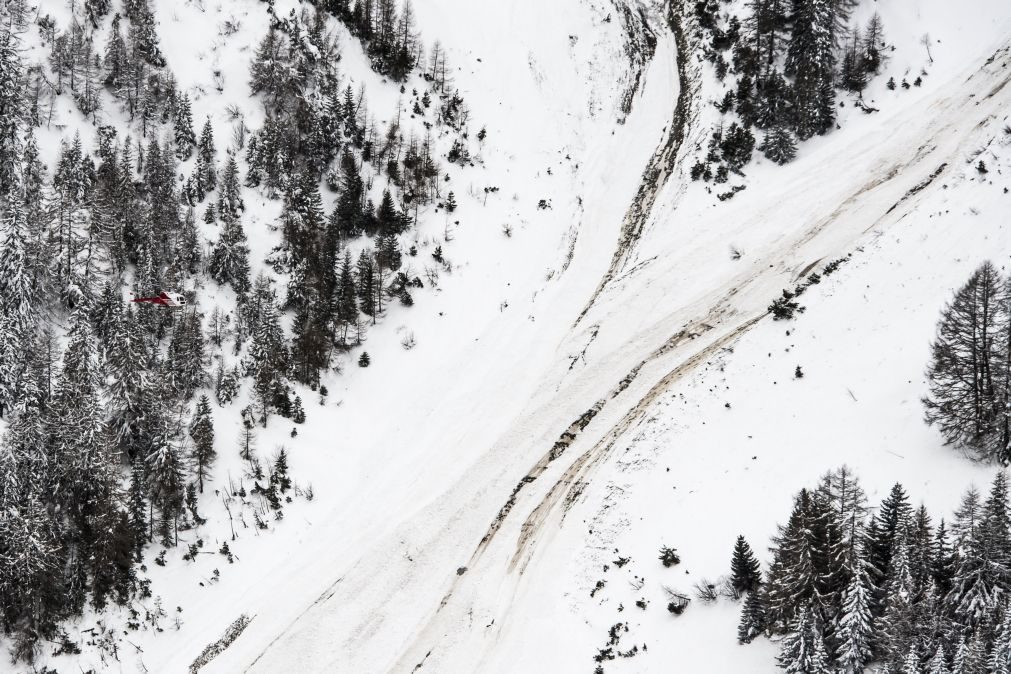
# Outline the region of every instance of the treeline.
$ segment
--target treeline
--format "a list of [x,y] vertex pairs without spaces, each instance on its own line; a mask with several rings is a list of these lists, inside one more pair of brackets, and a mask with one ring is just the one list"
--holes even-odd
[[772,561],[763,575],[748,545],[740,538],[733,558],[734,586],[746,594],[737,637],[744,644],[761,635],[776,636],[780,642],[779,665],[788,672],[809,674],[856,673],[870,670],[908,674],[995,674],[1011,668],[1011,518],[1009,514],[1007,477],[999,472],[985,497],[970,486],[949,524],[942,519],[936,524],[925,507],[913,507],[903,487],[897,483],[875,511],[870,510],[858,479],[844,467],[825,476],[816,488],[800,490],[788,520],[771,543]]
[[797,142],[828,132],[836,125],[837,89],[860,93],[869,79],[879,72],[882,64],[883,34],[880,18],[875,14],[865,29],[847,26],[857,0],[753,0],[749,5],[750,12],[744,19],[721,12],[721,0],[699,0],[695,5],[695,14],[706,39],[703,54],[713,65],[717,79],[728,84],[722,99],[715,104],[724,117],[711,136],[705,158],[698,160],[691,170],[692,178],[725,183],[731,172],[739,172],[750,160],[756,145],[754,127],[765,132],[757,147],[769,160],[784,165],[796,156]]
[[938,428],[947,443],[970,452],[980,459],[1008,464],[1011,459],[1011,279],[1002,276],[991,262],[984,262],[971,276],[942,310],[927,371],[929,394],[923,399],[927,421]]

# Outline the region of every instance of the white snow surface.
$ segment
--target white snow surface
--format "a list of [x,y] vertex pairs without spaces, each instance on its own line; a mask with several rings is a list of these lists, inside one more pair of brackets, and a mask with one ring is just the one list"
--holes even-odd
[[[984,258],[1008,269],[1011,168],[1011,9],[997,0],[974,12],[944,0],[861,4],[860,20],[879,10],[893,53],[864,96],[879,112],[865,116],[844,96],[838,131],[802,144],[797,161],[780,168],[759,159],[748,167],[747,189],[721,203],[678,164],[663,185],[642,235],[598,294],[649,159],[670,131],[678,87],[676,44],[660,4],[643,6],[658,40],[626,119],[619,106],[632,78],[619,0],[418,0],[415,5],[424,39],[442,41],[476,128],[488,128],[478,167],[450,171],[460,207],[452,216],[430,212],[418,234],[418,273],[438,242],[455,265],[435,289],[418,292],[412,309],[394,309],[369,335],[370,368],[346,367],[326,380],[331,395],[324,407],[306,390],[308,422],[294,439],[278,418],[257,438],[262,454],[284,444],[295,482],[314,485],[314,501],[296,500],[268,533],[239,529],[234,566],[215,553],[182,562],[183,548],[169,552],[167,567],[148,565],[153,589],[171,616],[181,606],[181,625],[128,634],[116,662],[93,651],[51,660],[59,671],[181,672],[242,613],[253,618],[240,637],[200,672],[590,672],[613,623],[629,622],[618,649],[640,648],[636,657],[604,663],[610,672],[773,672],[773,643],[736,644],[737,605],[695,603],[679,618],[667,613],[665,587],[690,592],[693,582],[727,573],[734,538],[743,532],[759,553],[788,512],[792,493],[842,463],[856,470],[874,502],[899,480],[937,516],[947,515],[969,482],[986,483],[991,472],[948,449],[922,419],[923,372],[938,310]],[[249,59],[267,24],[261,2],[155,2],[163,50],[182,87],[193,92],[195,126],[210,114],[220,145],[230,132],[223,106],[240,103],[254,129],[261,110],[246,86]],[[765,312],[770,301],[811,269],[852,252],[851,260],[800,297],[807,310],[792,322],[774,322]],[[242,472],[234,445],[241,401],[216,412],[219,487]],[[246,227],[258,261],[278,239],[269,229],[279,206],[249,191]],[[211,552],[230,536],[227,518],[212,489],[200,504],[209,524],[198,532]],[[717,112],[708,102],[720,93],[706,77],[684,147],[705,141]],[[380,117],[396,107],[399,89],[368,73],[369,103]],[[683,564],[665,570],[655,558],[661,543],[679,548]],[[86,616],[70,631],[120,624],[121,616]],[[214,50],[221,20],[239,17],[241,30]],[[923,70],[923,86],[889,91],[884,84]],[[363,77],[365,57],[346,35],[344,56]],[[210,85],[210,64],[226,73],[223,93]],[[984,178],[972,168],[981,155],[991,169]],[[408,331],[418,340],[411,351],[399,346]],[[930,33],[932,64],[920,40]],[[597,406],[584,428],[573,422]]]

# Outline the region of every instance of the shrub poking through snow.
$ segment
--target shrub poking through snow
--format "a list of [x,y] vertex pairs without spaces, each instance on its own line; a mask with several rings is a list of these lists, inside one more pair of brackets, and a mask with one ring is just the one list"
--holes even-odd
[[666,546],[662,546],[660,550],[659,559],[666,568],[677,565],[681,561],[676,549]]
[[804,308],[795,301],[795,294],[789,291],[784,289],[782,296],[773,301],[770,305],[768,309],[773,315],[774,320],[787,320],[792,319],[797,312],[803,312]]

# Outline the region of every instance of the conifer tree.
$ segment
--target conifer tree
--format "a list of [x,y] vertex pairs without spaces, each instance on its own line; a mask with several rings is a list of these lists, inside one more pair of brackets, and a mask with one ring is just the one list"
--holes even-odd
[[947,595],[951,588],[951,584],[955,573],[956,557],[950,544],[945,522],[942,518],[935,533],[931,557],[932,561],[931,578],[937,590],[938,595],[943,598]]
[[178,519],[182,512],[185,479],[182,458],[175,443],[165,437],[160,437],[146,460],[146,481],[151,502],[159,511],[159,532],[163,546],[174,546],[177,542]]
[[905,657],[911,647],[915,645],[916,629],[915,602],[917,598],[914,591],[912,578],[909,567],[908,548],[904,540],[896,544],[895,554],[892,558],[886,595],[886,607],[880,622],[881,642],[882,655],[888,659],[895,670],[901,668]]
[[272,486],[276,486],[279,492],[283,493],[291,488],[291,481],[288,475],[288,468],[287,453],[284,447],[281,447],[274,462],[270,482]]
[[0,34],[0,203],[6,202],[8,195],[21,185],[19,169],[23,155],[22,142],[22,131],[25,111],[23,94],[24,90],[24,68],[21,55],[22,48],[14,30],[2,30]]
[[336,207],[335,216],[338,230],[344,239],[356,238],[364,231],[364,222],[362,208],[364,193],[364,187],[354,155],[349,150],[345,150],[341,160],[341,190]]
[[1005,613],[997,632],[993,647],[990,654],[988,663],[991,674],[1008,674],[1011,670],[1011,613]]
[[864,51],[862,60],[867,74],[877,74],[880,70],[882,61],[881,52],[884,41],[882,22],[879,14],[875,12],[869,21],[864,37]]
[[128,512],[130,525],[133,536],[133,552],[135,561],[140,561],[144,547],[151,539],[151,523],[148,513],[148,508],[146,500],[148,491],[142,463],[138,461],[132,465],[131,476],[128,491]]
[[756,590],[749,592],[744,603],[738,629],[738,642],[744,644],[749,643],[766,630],[767,625],[766,602],[763,588],[759,586]]
[[814,559],[815,555],[811,513],[812,501],[810,492],[805,489],[796,496],[793,511],[786,526],[782,527],[774,540],[773,563],[768,575],[766,588],[767,610],[770,625],[781,628],[793,622],[800,607],[816,599],[816,572]]
[[966,542],[966,552],[959,559],[952,582],[952,588],[946,599],[951,611],[965,624],[973,628],[977,627],[991,614],[993,598],[1006,592],[1011,585],[1011,560],[1009,556],[1009,528],[1006,475],[1002,472],[995,477],[989,497],[984,505],[982,522],[973,529]]
[[873,621],[870,610],[871,594],[871,585],[863,561],[857,557],[850,582],[844,595],[841,612],[839,637],[841,642],[839,650],[838,663],[843,674],[859,674],[871,660],[874,631]]
[[229,207],[221,212],[223,224],[221,236],[211,255],[209,266],[209,271],[212,277],[219,283],[223,285],[228,284],[239,294],[246,293],[250,289],[249,272],[248,249],[245,233],[238,217]]
[[117,13],[113,18],[105,49],[104,64],[106,71],[104,83],[116,97],[121,97],[123,93],[122,89],[125,85],[131,65],[129,61],[129,53],[121,29],[121,16]]
[[238,165],[233,153],[229,152],[227,161],[221,178],[217,209],[218,216],[224,220],[227,213],[237,218],[244,209],[244,203],[242,199],[238,175]]
[[[250,359],[250,367],[254,381],[254,392],[261,422],[265,427],[271,410],[277,406],[278,399],[284,392],[283,380],[288,368],[288,356],[277,310],[272,292],[261,300],[261,313],[258,319],[252,326],[252,340],[249,351]],[[264,279],[257,279],[257,289],[267,287]],[[266,294],[267,291],[256,290],[257,295]]]
[[348,344],[348,332],[350,327],[357,324],[359,314],[357,300],[357,293],[350,250],[346,250],[344,258],[342,262],[335,292],[335,311],[337,320],[339,324],[339,344],[346,348]]
[[909,648],[909,650],[903,663],[901,669],[901,674],[922,674],[919,665],[919,661],[915,646]]
[[985,665],[985,655],[984,648],[977,634],[977,636],[967,640],[964,638],[955,654],[952,670],[952,674],[985,674],[986,670]]
[[833,37],[836,19],[835,7],[830,0],[796,0],[793,16],[793,28],[786,61],[786,73],[794,76],[794,97],[796,109],[796,134],[802,140],[829,130],[834,122],[834,91],[833,82],[835,57]]
[[875,616],[880,616],[885,608],[885,600],[888,590],[888,579],[893,577],[892,558],[897,542],[907,526],[912,513],[908,498],[902,486],[897,483],[893,487],[873,518],[868,534],[867,547],[868,571],[874,585],[872,606],[872,610]]
[[959,289],[943,311],[928,370],[929,394],[924,401],[927,422],[936,425],[947,443],[974,450],[984,459],[1006,459],[1008,449],[989,441],[995,434],[1000,404],[996,395],[998,374],[994,367],[1000,345],[998,324],[1000,301],[1000,282],[998,271],[987,261],[976,270],[965,285]]
[[180,160],[186,160],[192,155],[196,140],[193,125],[191,105],[188,94],[183,94],[179,100],[175,113],[174,121],[174,136],[176,155]]
[[17,404],[21,393],[21,382],[24,372],[24,354],[31,346],[35,338],[42,309],[42,299],[33,281],[28,257],[30,244],[26,215],[21,203],[20,195],[12,193],[7,196],[7,208],[0,225],[0,312],[0,417],[8,409]]
[[377,311],[376,302],[378,287],[375,267],[372,260],[371,251],[363,250],[358,258],[356,281],[359,305],[361,312],[372,318],[374,324]]
[[777,124],[767,131],[759,149],[767,159],[781,165],[788,163],[796,157],[796,143],[792,133],[785,125]]
[[176,261],[185,272],[191,274],[196,274],[199,270],[202,257],[200,236],[196,224],[195,210],[191,207],[187,211],[174,256]]
[[148,399],[151,383],[148,367],[148,354],[133,311],[129,309],[117,313],[110,335],[111,347],[108,352],[106,369],[109,377],[108,392],[110,429],[117,441],[121,451],[131,457],[144,456],[148,448],[148,438],[145,432]]
[[970,485],[964,493],[958,507],[955,512],[953,531],[954,540],[956,548],[964,548],[975,534],[983,519],[983,508],[981,496],[974,485]]
[[216,174],[215,165],[216,153],[213,135],[213,130],[209,116],[206,120],[201,132],[198,148],[198,153],[203,162],[204,170],[200,175],[203,191],[210,191],[216,188]]
[[214,449],[214,430],[209,399],[206,395],[202,395],[199,399],[193,419],[190,425],[189,433],[193,441],[191,460],[194,470],[194,474],[200,493],[203,493],[204,481],[210,477],[210,468],[213,464],[217,454]]
[[782,640],[780,653],[777,657],[778,664],[789,674],[829,674],[831,670],[827,657],[823,638],[814,621],[810,607],[805,606],[798,613],[796,618],[792,623],[792,628]]
[[943,648],[938,646],[928,665],[926,674],[951,674],[947,664]]
[[754,114],[754,124],[763,129],[772,129],[778,126],[792,126],[795,114],[793,92],[790,85],[778,70],[773,70],[757,81],[757,91]]
[[734,548],[731,565],[733,586],[739,593],[752,592],[757,589],[761,582],[761,573],[759,564],[751,548],[746,541],[743,535],[739,535]]

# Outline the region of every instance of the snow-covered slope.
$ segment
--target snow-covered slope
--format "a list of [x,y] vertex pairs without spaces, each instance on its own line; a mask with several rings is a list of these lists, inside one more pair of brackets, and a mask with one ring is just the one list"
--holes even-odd
[[[423,0],[416,8],[422,33],[442,40],[474,120],[488,131],[479,167],[452,173],[461,204],[452,217],[431,213],[417,239],[424,249],[442,239],[455,271],[371,333],[367,349],[381,356],[367,370],[348,366],[325,381],[331,393],[326,407],[309,406],[309,424],[292,440],[278,423],[261,436],[263,446],[287,445],[295,480],[315,486],[315,500],[294,504],[270,534],[240,538],[234,568],[215,558],[184,564],[174,552],[167,567],[151,569],[154,588],[168,606],[184,606],[179,628],[130,636],[136,645],[114,665],[85,652],[80,665],[126,671],[181,672],[241,614],[253,618],[240,637],[201,672],[588,672],[613,623],[629,621],[621,648],[641,647],[635,658],[608,663],[607,671],[773,671],[769,644],[736,645],[734,606],[695,606],[679,619],[666,613],[664,586],[687,591],[698,578],[725,574],[736,534],[765,541],[796,488],[843,462],[858,470],[873,500],[899,479],[918,497],[949,510],[968,480],[987,481],[987,471],[950,452],[921,421],[922,371],[937,311],[951,289],[986,256],[1007,266],[1006,175],[1011,169],[1011,16],[999,2],[971,15],[941,0],[878,8],[894,53],[864,96],[880,111],[866,116],[845,99],[838,131],[804,144],[796,161],[782,168],[760,160],[748,167],[748,188],[726,203],[687,179],[689,150],[706,139],[713,116],[706,68],[677,50],[691,49],[691,21],[680,6],[619,0],[476,3],[470,0]],[[164,50],[183,87],[195,93],[195,119],[210,115],[228,137],[223,105],[245,99],[245,69],[267,21],[257,4],[158,3]],[[794,323],[774,323],[765,311],[772,298],[827,262],[851,253],[853,258],[802,297],[808,310]],[[259,259],[274,244],[275,205],[251,192],[250,236]],[[376,111],[393,110],[397,90],[368,76]],[[883,82],[930,66],[921,88],[888,91]],[[661,543],[679,547],[683,566],[665,571],[654,559]],[[241,30],[215,49],[221,20],[235,16]],[[209,63],[227,73],[223,93],[204,80]],[[995,170],[983,181],[970,166],[982,150]],[[655,50],[644,66],[633,47],[655,36]],[[934,46],[929,64],[920,39],[928,31]],[[682,82],[693,94],[676,113]],[[408,332],[418,341],[411,351],[398,346]],[[224,538],[219,512],[212,544]],[[201,584],[219,566],[221,582]]]
[[[685,191],[684,177],[675,171],[634,254],[569,333],[550,341],[540,313],[537,342],[556,347],[523,411],[500,408],[491,419],[474,409],[481,431],[460,438],[479,457],[446,492],[422,508],[394,516],[400,524],[347,573],[333,573],[334,584],[268,648],[239,644],[219,664],[223,672],[253,655],[258,672],[293,664],[309,669],[475,671],[584,671],[611,623],[618,621],[616,602],[633,612],[631,593],[588,595],[612,549],[635,544],[630,574],[648,575],[652,623],[642,642],[666,644],[627,664],[630,672],[688,662],[692,671],[751,670],[771,661],[759,645],[748,655],[733,647],[732,620],[698,611],[676,623],[662,609],[657,565],[646,565],[662,541],[680,546],[692,572],[720,575],[744,509],[753,525],[768,533],[791,488],[783,478],[806,480],[840,463],[874,455],[874,488],[912,477],[886,472],[872,449],[890,436],[902,438],[904,455],[922,445],[933,450],[918,469],[924,476],[974,470],[938,448],[938,439],[919,426],[918,377],[938,303],[976,260],[969,247],[984,251],[1002,241],[996,220],[979,222],[959,264],[944,263],[944,276],[925,276],[940,266],[925,256],[945,254],[955,234],[926,231],[932,213],[955,182],[966,182],[966,162],[1001,132],[1008,98],[1007,20],[969,27],[974,43],[941,36],[959,45],[923,88],[813,144],[787,169],[757,166],[749,190],[719,208],[701,191]],[[803,273],[860,247],[881,266],[906,255],[925,283],[916,286],[896,267],[870,275],[859,254],[852,267],[808,296],[811,341],[848,351],[803,359],[834,364],[841,383],[823,390],[833,400],[820,400],[801,389],[814,381],[790,382],[793,364],[774,374],[765,351],[782,350],[782,327],[764,318],[768,302]],[[876,421],[833,416],[855,364],[868,348],[919,339],[920,350],[906,349],[905,371],[868,364],[865,376],[910,382],[890,408],[877,408]],[[646,486],[628,490],[619,458],[646,419],[658,420],[646,428],[721,427],[726,434],[764,439],[720,462],[722,435],[685,442],[656,433],[666,452],[651,463],[672,470],[641,473]],[[725,395],[702,412],[671,405],[672,387],[695,407],[717,382],[686,378],[721,357],[732,358],[744,372],[726,381],[764,403],[749,413],[769,431],[758,435],[724,409]],[[892,317],[895,305],[918,309],[918,322],[860,320],[860,312],[813,308],[817,298],[833,291],[859,305],[868,288],[903,277],[905,295],[878,295],[879,315]],[[658,23],[659,46],[636,114],[646,115],[657,71],[670,73],[672,34]],[[791,427],[798,441],[778,433],[773,410],[811,410]],[[522,391],[524,374],[539,370],[536,359],[526,352],[503,388]],[[660,501],[656,490],[677,486],[679,496],[705,484],[710,498]],[[819,448],[800,440],[825,425],[836,429],[831,447]],[[777,399],[760,388],[777,379],[794,388]],[[869,334],[834,335],[832,319]],[[964,478],[947,483],[946,501],[963,488]],[[651,445],[639,441],[632,451],[652,458]],[[456,434],[472,425],[461,418],[446,430]],[[745,251],[739,262],[729,256],[730,243]],[[728,490],[742,499],[737,507],[726,502]],[[1003,193],[994,185],[987,197],[999,201]],[[596,231],[580,228],[580,238],[596,238]],[[654,528],[634,526],[639,515]],[[733,479],[730,466],[748,477]],[[574,270],[583,251],[577,242]],[[878,381],[878,393],[894,390]],[[827,323],[813,324],[821,310]],[[906,28],[913,37],[923,24]]]

